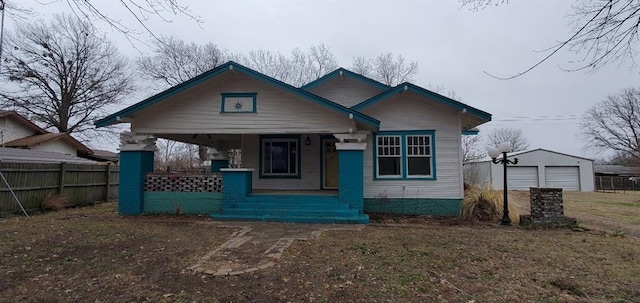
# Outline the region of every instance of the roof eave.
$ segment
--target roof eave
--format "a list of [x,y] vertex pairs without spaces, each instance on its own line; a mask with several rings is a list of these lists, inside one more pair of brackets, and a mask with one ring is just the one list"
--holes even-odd
[[433,98],[440,102],[457,109],[466,111],[469,114],[477,117],[483,121],[477,125],[479,125],[491,121],[492,115],[488,113],[460,102],[430,91],[410,83],[405,82],[391,89],[351,107],[354,110],[360,111],[377,103],[402,91],[407,90],[420,94],[424,96]]
[[379,128],[379,121],[364,114],[318,96],[302,89],[297,88],[281,81],[272,78],[236,63],[230,60],[229,62],[193,78],[181,84],[175,86],[142,101],[101,119],[95,122],[96,127],[103,127],[123,122],[125,122],[120,120],[136,112],[192,87],[216,76],[228,70],[234,69],[279,87],[322,106],[327,107],[363,123]]

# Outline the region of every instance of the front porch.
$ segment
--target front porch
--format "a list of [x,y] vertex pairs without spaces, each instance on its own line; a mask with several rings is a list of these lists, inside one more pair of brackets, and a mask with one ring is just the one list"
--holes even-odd
[[[124,214],[159,213],[206,214],[217,220],[241,220],[313,223],[368,223],[368,216],[363,211],[363,154],[366,144],[354,142],[341,142],[327,135],[313,134],[309,135],[289,135],[288,137],[301,138],[293,141],[295,161],[291,160],[291,152],[264,154],[269,151],[262,142],[275,136],[238,135],[239,144],[217,145],[218,150],[230,147],[242,147],[243,160],[219,157],[211,161],[211,172],[198,175],[167,174],[167,176],[153,172],[153,137],[141,135],[138,141],[127,138],[121,148],[123,170],[131,170],[131,174],[143,173],[141,201],[136,201],[135,189],[125,187],[122,193],[120,212]],[[283,171],[281,163],[286,163],[295,177],[271,175],[264,173],[269,169],[279,173]],[[152,178],[159,178],[171,184],[149,184]],[[221,142],[215,135],[208,135],[212,142]],[[216,184],[212,188],[195,184]],[[223,136],[227,143],[231,142],[230,136]],[[280,146],[272,144],[271,148],[277,151]],[[262,147],[255,146],[258,139]],[[227,166],[240,166],[244,168],[231,168]],[[193,139],[199,136],[184,136]],[[283,154],[286,161],[280,161]],[[263,163],[270,159],[270,164]],[[262,148],[256,152],[255,147]],[[298,144],[304,147],[294,147]]]

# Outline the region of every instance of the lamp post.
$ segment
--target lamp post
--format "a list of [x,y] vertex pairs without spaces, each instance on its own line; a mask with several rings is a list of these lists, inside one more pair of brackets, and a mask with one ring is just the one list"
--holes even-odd
[[[507,184],[507,165],[512,164],[514,165],[518,163],[518,159],[514,157],[514,161],[507,159],[507,153],[511,151],[511,146],[509,142],[504,142],[499,144],[497,148],[493,147],[489,148],[488,153],[492,160],[493,164],[503,164],[504,173],[503,180],[503,190],[504,194],[503,199],[503,216],[500,225],[511,226],[513,221],[509,218],[508,203],[508,197],[507,193],[508,189]],[[502,157],[500,160],[496,158],[502,153]]]

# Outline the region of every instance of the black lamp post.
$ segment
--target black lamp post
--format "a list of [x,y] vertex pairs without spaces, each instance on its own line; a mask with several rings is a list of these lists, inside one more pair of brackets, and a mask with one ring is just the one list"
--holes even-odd
[[[499,144],[498,148],[489,148],[488,154],[492,159],[493,164],[503,164],[504,173],[503,178],[503,190],[504,194],[503,199],[503,216],[501,220],[501,225],[510,226],[513,224],[509,216],[508,205],[508,198],[507,175],[507,165],[512,164],[514,165],[518,163],[518,159],[516,158],[512,161],[507,158],[507,153],[511,151],[511,146],[509,142],[504,142]],[[496,158],[502,153],[502,157],[500,160]]]

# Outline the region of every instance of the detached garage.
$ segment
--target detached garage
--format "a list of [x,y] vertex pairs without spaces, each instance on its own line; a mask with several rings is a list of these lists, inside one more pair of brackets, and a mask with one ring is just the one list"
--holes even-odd
[[[508,166],[508,186],[510,190],[527,190],[531,187],[561,188],[565,190],[576,191],[594,191],[594,181],[593,160],[542,149],[533,150],[507,154],[509,159],[518,158],[519,164]],[[503,189],[503,166],[499,164],[493,164],[489,158],[483,160],[464,164],[465,182],[473,184],[489,184],[495,189]]]

